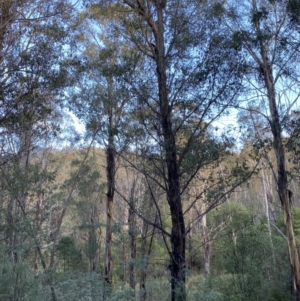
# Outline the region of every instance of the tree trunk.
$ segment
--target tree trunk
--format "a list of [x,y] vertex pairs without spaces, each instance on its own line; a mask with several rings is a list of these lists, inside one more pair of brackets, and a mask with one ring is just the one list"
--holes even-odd
[[107,205],[106,212],[107,216],[106,229],[106,236],[105,259],[105,280],[110,286],[112,283],[112,237],[113,215],[113,205],[115,189],[115,169],[116,171],[115,162],[115,157],[114,134],[113,109],[112,99],[113,95],[113,77],[109,75],[108,80],[108,129],[108,143],[106,151],[106,155],[107,165],[106,169],[107,183]]
[[[146,301],[147,297],[146,284],[147,273],[146,271],[148,264],[148,256],[146,256],[147,233],[148,227],[148,225],[145,221],[144,223],[141,245],[141,257],[144,261],[141,268],[140,277],[140,284],[139,282],[140,290],[140,301]],[[153,231],[152,234],[154,232],[154,228],[153,227]],[[152,238],[153,234],[151,237],[151,242],[152,240]]]
[[[147,272],[146,271],[148,266],[149,258],[151,254],[153,242],[155,231],[155,227],[152,228],[152,230],[148,247],[148,251],[146,254],[146,250],[148,231],[148,223],[144,221],[144,224],[142,236],[141,255],[141,256],[145,261],[142,267],[140,279],[140,301],[144,301],[147,299],[146,280],[147,276]],[[155,223],[156,223],[158,219],[158,215],[156,212],[154,224]]]
[[[267,220],[267,225],[269,237],[270,243],[270,248],[271,248],[273,263],[275,267],[276,262],[275,257],[274,248],[272,236],[271,226],[270,221],[269,204],[268,199],[268,195],[269,191],[267,191],[266,184],[264,168],[263,166],[262,171],[262,177],[263,191],[265,203],[265,213]],[[267,271],[268,276],[270,274],[268,270]]]
[[157,31],[155,35],[156,49],[155,59],[157,68],[157,74],[159,97],[160,114],[161,118],[160,121],[164,143],[165,159],[167,170],[167,197],[169,204],[171,215],[172,226],[171,227],[171,260],[170,264],[171,280],[171,301],[181,301],[185,300],[185,251],[186,247],[185,234],[185,226],[180,191],[180,186],[178,166],[176,150],[176,143],[172,127],[171,114],[172,109],[169,104],[167,86],[167,78],[166,71],[167,67],[165,53],[164,26],[163,5],[158,1],[156,2],[157,14]]
[[276,156],[277,170],[277,189],[283,212],[286,229],[286,234],[288,241],[288,245],[291,269],[292,271],[293,283],[296,299],[298,301],[300,301],[300,270],[299,259],[293,227],[291,208],[290,190],[288,188],[288,183],[286,166],[285,161],[285,151],[282,136],[282,130],[276,101],[275,86],[272,71],[272,66],[268,59],[266,49],[264,45],[261,45],[261,51],[262,63],[261,67],[263,71],[263,75],[268,97],[271,116],[270,124],[273,137],[273,148]]
[[171,244],[170,257],[171,289],[171,301],[185,301],[185,253],[186,247],[185,232],[185,228],[180,188],[180,179],[177,156],[176,144],[174,130],[172,126],[172,106],[169,102],[169,98],[167,86],[167,67],[168,59],[165,52],[165,20],[164,11],[167,4],[167,0],[159,1],[135,1],[123,0],[127,5],[136,11],[137,15],[143,18],[152,33],[153,43],[148,43],[151,47],[152,57],[155,63],[156,71],[156,76],[158,91],[158,98],[159,106],[158,110],[159,120],[159,127],[162,131],[164,159],[166,166],[166,193],[171,215],[171,235],[170,240]]
[[115,156],[113,144],[113,138],[112,135],[109,139],[109,144],[107,150],[107,203],[106,212],[107,216],[106,229],[106,236],[105,259],[105,280],[110,286],[112,283],[112,251],[111,247],[112,243],[112,236],[113,214],[113,204],[115,188]]
[[91,214],[90,215],[90,229],[88,233],[89,253],[88,253],[90,268],[90,272],[94,272],[96,271],[96,267],[98,250],[99,246],[97,242],[96,229],[95,221],[96,219],[96,211],[95,206],[92,206],[90,209]]
[[[203,254],[204,264],[205,278],[208,279],[210,275],[210,264],[211,250],[211,246],[209,234],[208,235],[207,231],[206,214],[204,214],[201,220],[202,236],[202,242]],[[202,212],[206,211],[205,210],[205,206],[206,205],[202,204]]]
[[8,26],[11,18],[11,14],[10,12],[12,5],[12,1],[10,0],[2,1],[1,0],[0,9],[1,9],[0,14],[0,62],[2,61],[3,57],[1,53],[3,51],[4,45],[4,40],[8,30]]
[[136,258],[136,223],[135,218],[136,220],[135,213],[135,203],[134,198],[135,182],[135,178],[132,184],[130,195],[130,206],[128,214],[129,233],[130,241],[130,251],[129,272],[129,284],[131,288],[135,291],[135,262],[134,262]]

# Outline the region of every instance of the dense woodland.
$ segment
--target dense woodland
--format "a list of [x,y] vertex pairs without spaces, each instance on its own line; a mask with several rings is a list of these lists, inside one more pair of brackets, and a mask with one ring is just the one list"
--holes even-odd
[[80,2],[61,0],[0,0],[0,301],[85,301],[99,300],[180,301],[300,301],[300,267],[299,260],[300,230],[300,139],[300,2],[296,0],[121,0],[87,0]]

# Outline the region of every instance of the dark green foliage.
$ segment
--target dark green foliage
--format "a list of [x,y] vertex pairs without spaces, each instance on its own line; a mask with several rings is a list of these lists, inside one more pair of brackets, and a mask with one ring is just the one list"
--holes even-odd
[[226,10],[223,3],[221,2],[214,2],[211,9],[211,13],[214,17],[218,18],[224,16],[224,14],[226,11]]
[[254,11],[252,15],[252,20],[251,20],[254,24],[258,23],[257,24],[261,22],[262,20],[267,18],[268,16],[268,12],[266,8],[267,7],[261,7],[259,11],[258,9],[255,13]]
[[[231,151],[237,145],[235,137],[214,134],[214,122],[233,107],[240,108],[242,98],[248,97],[242,80],[246,77],[256,81],[253,76],[258,70],[245,52],[249,48],[259,57],[259,43],[273,43],[281,51],[267,60],[273,63],[278,83],[285,77],[297,80],[288,84],[287,88],[298,91],[298,78],[296,73],[300,19],[300,1],[267,0],[256,10],[246,12],[233,1],[169,1],[163,11],[164,26],[158,26],[155,1],[148,1],[149,15],[141,22],[142,10],[139,6],[147,1],[124,1],[83,1],[101,3],[90,7],[91,11],[79,12],[77,21],[90,15],[90,19],[69,31],[70,13],[63,1],[18,1],[4,0],[0,5],[0,33],[6,25],[1,23],[4,3],[13,3],[25,17],[36,4],[40,4],[31,21],[11,20],[0,56],[0,301],[15,301],[51,300],[50,289],[54,287],[59,301],[98,300],[108,301],[137,300],[139,277],[146,271],[147,301],[170,300],[169,284],[171,276],[169,232],[186,222],[181,236],[187,238],[186,299],[176,292],[177,297],[185,300],[226,301],[291,301],[290,272],[282,217],[271,227],[261,210],[264,205],[262,189],[250,183],[239,190],[234,189],[252,175],[260,176],[248,165],[259,158],[263,151],[270,152],[269,114],[266,122],[259,123],[254,114],[265,112],[259,97],[253,97],[253,106],[243,108],[252,114],[240,114],[242,126],[250,126],[244,144],[253,146],[251,161]],[[86,149],[61,153],[50,150],[52,138],[58,135],[65,101],[86,124],[88,138],[92,138],[103,147],[107,145],[109,134],[115,137],[117,161],[114,224],[112,228],[113,284],[108,287],[103,276],[105,240],[105,184],[101,177],[105,172],[104,154],[102,150],[86,158]],[[285,140],[290,153],[287,159],[294,169],[289,175],[299,175],[299,114],[297,110],[282,118],[283,128],[290,137]],[[271,8],[276,6],[287,10],[291,21],[282,25],[283,34],[272,35]],[[209,237],[212,254],[210,279],[203,279],[203,232]],[[128,196],[132,179],[136,182],[134,231],[128,230]],[[173,183],[181,202],[172,207],[182,206],[183,220],[174,222],[170,208]],[[153,62],[165,59],[166,101],[163,107],[158,90],[162,72]],[[209,210],[235,195],[236,199],[209,213],[206,226],[201,224],[202,205]],[[294,229],[297,241],[300,242],[300,209],[293,208]],[[163,28],[164,49],[157,58],[159,30],[152,36],[154,27]],[[130,259],[129,234],[135,234],[137,247],[136,258]],[[130,264],[134,266],[136,290],[128,286]],[[256,200],[248,198],[246,206],[239,204],[243,193],[255,194]],[[253,141],[253,119],[263,137]],[[174,145],[172,161],[166,161],[170,140]],[[167,168],[173,164],[178,166],[178,177],[168,181],[175,173]],[[136,170],[125,175],[122,164]],[[64,156],[73,159],[71,165],[62,163]],[[39,11],[52,15],[39,19]],[[260,88],[265,84],[258,75],[257,83]],[[56,162],[50,160],[48,154],[59,157]],[[289,107],[281,106],[280,112],[291,111]],[[170,126],[164,129],[163,115]],[[63,147],[57,141],[53,147]],[[274,176],[266,169],[269,179]],[[293,206],[299,205],[295,196]],[[253,29],[261,27],[257,35]],[[275,197],[271,205],[277,206]]]
[[287,3],[287,10],[291,19],[292,23],[294,23],[296,25],[300,25],[300,4],[299,0],[288,0]]
[[285,239],[274,232],[271,238],[267,227],[266,220],[262,219],[257,223],[249,211],[237,204],[226,204],[220,207],[220,212],[214,214],[214,219],[220,219],[226,222],[226,226],[219,236],[213,243],[213,259],[214,275],[211,280],[218,289],[222,296],[222,300],[279,300],[279,295],[284,300],[291,300],[290,291],[290,281],[289,268],[287,262],[288,255],[285,249]]
[[77,269],[83,267],[83,263],[81,251],[76,247],[74,238],[67,236],[62,236],[59,241],[56,247],[58,259],[64,270],[75,269]]

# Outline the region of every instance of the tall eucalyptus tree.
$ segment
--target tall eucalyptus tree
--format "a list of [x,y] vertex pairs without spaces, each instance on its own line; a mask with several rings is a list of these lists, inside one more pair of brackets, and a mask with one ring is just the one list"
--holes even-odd
[[223,21],[232,37],[234,47],[240,50],[244,57],[243,65],[245,70],[245,83],[250,101],[251,111],[261,116],[266,122],[265,133],[268,129],[272,135],[262,141],[260,145],[271,143],[276,159],[276,167],[272,170],[276,181],[278,195],[284,216],[292,275],[296,300],[300,300],[300,269],[299,260],[293,227],[293,221],[291,212],[292,194],[289,188],[288,170],[286,166],[286,153],[284,133],[288,119],[293,110],[299,110],[299,73],[296,67],[300,59],[299,53],[300,47],[299,33],[291,22],[290,5],[293,1],[244,0],[237,7],[233,1],[226,1],[215,4],[215,14]]
[[[62,89],[66,83],[65,72],[61,66],[61,62],[64,56],[63,46],[67,37],[66,31],[67,23],[62,21],[62,14],[66,17],[72,10],[72,5],[67,1],[53,1],[49,3],[43,0],[25,0],[19,1],[5,0],[0,2],[0,134],[1,156],[0,162],[1,176],[1,206],[4,212],[4,229],[3,239],[12,264],[16,264],[28,254],[28,250],[34,245],[44,268],[46,264],[41,251],[38,233],[41,229],[42,192],[44,186],[52,175],[48,174],[45,168],[33,163],[32,158],[35,150],[39,150],[48,143],[48,139],[57,131],[59,114],[57,109]],[[21,290],[16,285],[13,298],[20,298]],[[53,287],[51,287],[54,299],[56,298]],[[36,161],[38,156],[36,151]]]
[[80,55],[84,65],[77,69],[80,79],[76,84],[76,90],[74,96],[74,103],[78,117],[82,119],[86,123],[87,134],[94,136],[98,144],[105,148],[106,160],[106,181],[107,185],[106,220],[106,232],[104,270],[105,280],[107,284],[111,285],[113,277],[112,272],[112,251],[114,216],[113,212],[116,187],[115,183],[117,168],[117,162],[118,156],[126,145],[126,138],[123,134],[125,125],[125,114],[128,110],[128,107],[130,95],[125,82],[121,79],[132,70],[132,64],[134,57],[131,50],[118,38],[118,34],[112,29],[115,21],[110,10],[104,12],[99,10],[95,7],[91,7],[80,15],[81,23],[76,37],[76,41]]
[[[168,250],[170,256],[171,300],[185,300],[185,282],[186,274],[185,251],[185,238],[190,226],[185,225],[185,213],[190,210],[195,202],[203,196],[203,191],[191,196],[189,187],[195,184],[195,177],[201,178],[199,171],[205,167],[221,159],[230,146],[229,140],[221,141],[213,137],[208,130],[212,122],[220,117],[233,102],[240,87],[237,68],[234,59],[238,52],[227,46],[226,33],[216,24],[203,16],[207,7],[205,3],[197,1],[163,0],[125,0],[123,1],[89,1],[93,7],[104,11],[111,8],[116,14],[116,21],[113,26],[116,31],[121,34],[124,41],[139,53],[139,73],[134,77],[124,76],[126,83],[131,86],[135,120],[131,124],[131,135],[138,137],[135,151],[145,161],[138,168],[151,180],[162,188],[169,206],[171,219],[171,228],[170,232],[163,228],[163,224],[160,220],[160,228],[164,235],[169,237]],[[211,192],[206,194],[215,199],[209,208],[214,206],[222,199],[221,195],[216,196],[218,181],[212,184]],[[184,204],[184,200],[190,201]]]

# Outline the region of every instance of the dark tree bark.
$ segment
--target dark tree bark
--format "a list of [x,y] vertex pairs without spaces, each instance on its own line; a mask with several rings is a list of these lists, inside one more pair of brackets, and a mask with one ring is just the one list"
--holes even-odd
[[135,218],[135,214],[133,210],[131,209],[129,209],[129,219],[128,217],[129,222],[129,226],[130,246],[130,254],[129,273],[129,284],[132,289],[135,290],[135,283],[136,285],[135,276],[135,265],[134,261],[136,258],[136,239]]
[[135,201],[134,196],[135,198],[135,191],[136,181],[134,178],[132,185],[129,198],[130,198],[129,203],[130,205],[128,215],[129,234],[130,240],[130,252],[129,273],[129,284],[131,288],[135,291],[136,280],[135,279],[135,262],[134,262],[136,258],[136,226]]
[[2,0],[0,4],[0,64],[4,56],[3,55],[1,52],[2,52],[4,48],[4,41],[8,31],[9,24],[12,20],[12,12],[11,12],[13,4],[11,0]]
[[[139,0],[100,2],[109,9],[126,4],[123,13],[116,9],[115,14],[121,14],[116,21],[121,31],[129,42],[141,56],[141,60],[135,63],[135,70],[140,77],[136,80],[126,76],[126,85],[131,85],[136,109],[134,113],[139,119],[133,127],[133,133],[136,127],[142,131],[146,138],[153,139],[154,143],[145,141],[146,145],[139,144],[137,152],[144,154],[151,166],[143,166],[142,171],[146,177],[150,178],[160,186],[164,192],[168,203],[171,220],[171,232],[163,231],[170,240],[166,245],[170,256],[171,296],[172,301],[186,301],[185,286],[186,254],[186,234],[182,197],[187,191],[201,168],[218,160],[225,153],[226,147],[217,146],[218,151],[213,154],[207,150],[215,146],[212,138],[207,144],[200,144],[208,137],[207,132],[208,127],[206,119],[212,120],[219,118],[235,97],[236,91],[228,90],[225,98],[219,99],[228,86],[238,87],[236,83],[231,82],[231,78],[236,78],[232,71],[235,67],[230,67],[226,77],[222,71],[222,79],[217,70],[221,66],[213,58],[209,58],[209,52],[217,51],[212,44],[208,49],[210,42],[205,30],[200,29],[200,18],[196,11],[200,10],[199,1],[193,1],[186,6],[180,1]],[[201,198],[201,193],[195,195],[190,203],[194,203]],[[206,40],[203,44],[205,49],[199,50],[199,44],[202,38]],[[180,146],[180,134],[185,138]],[[222,196],[218,196],[216,203],[220,203]],[[217,113],[213,116],[209,114],[216,109]],[[189,203],[187,212],[194,207]],[[142,71],[136,71],[139,63]],[[196,146],[195,141],[199,141],[200,147]],[[203,54],[192,55],[199,51]],[[189,124],[194,125],[187,129]],[[207,86],[212,86],[210,91]],[[146,113],[142,112],[145,107]]]
[[[115,189],[115,156],[114,141],[114,137],[112,128],[110,128],[110,132],[108,140],[108,144],[106,152],[107,160],[107,169],[106,167],[107,175],[107,202],[106,213],[107,217],[106,228],[106,237],[105,258],[105,278],[106,282],[110,285],[112,284],[112,237],[113,215],[113,205]],[[110,127],[112,127],[112,116],[110,116]]]
[[157,18],[157,27],[154,33],[156,45],[156,50],[154,56],[157,69],[157,78],[159,98],[159,110],[161,118],[160,122],[164,141],[163,145],[165,153],[165,159],[167,170],[167,190],[166,192],[171,214],[172,225],[171,232],[171,252],[170,257],[171,261],[170,265],[171,279],[171,301],[178,301],[185,300],[185,257],[186,245],[185,228],[180,190],[180,181],[175,139],[172,127],[171,114],[171,107],[169,103],[167,84],[167,74],[166,76],[167,65],[165,53],[164,28],[164,6],[158,1],[156,2]]
[[[156,76],[158,95],[158,100],[159,106],[158,110],[160,118],[159,123],[162,130],[163,141],[164,159],[166,166],[166,193],[171,215],[172,222],[170,240],[171,245],[170,256],[171,290],[171,301],[178,301],[185,300],[185,269],[186,265],[185,260],[186,243],[185,228],[180,188],[180,179],[175,136],[174,130],[172,126],[172,105],[170,104],[167,86],[167,59],[165,47],[165,27],[164,15],[167,1],[142,2],[138,0],[133,2],[126,0],[124,2],[135,11],[138,15],[142,17],[151,30],[155,44],[150,43],[151,52],[156,68]],[[148,8],[153,5],[155,20]]]

